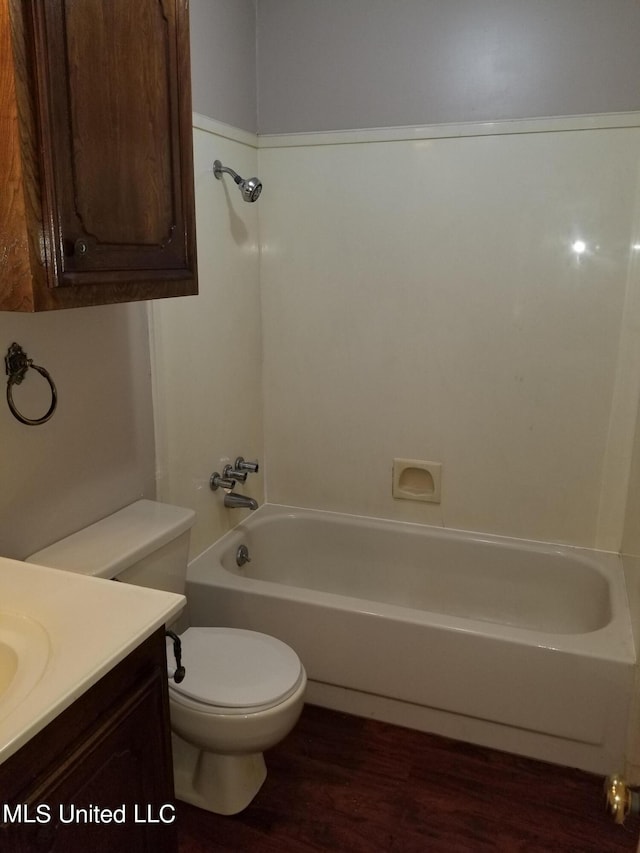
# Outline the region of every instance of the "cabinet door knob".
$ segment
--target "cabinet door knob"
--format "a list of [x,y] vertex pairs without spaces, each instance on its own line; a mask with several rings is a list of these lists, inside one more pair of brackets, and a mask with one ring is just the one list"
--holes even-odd
[[74,244],[74,254],[79,257],[84,257],[88,252],[89,247],[87,243],[84,239],[78,238]]

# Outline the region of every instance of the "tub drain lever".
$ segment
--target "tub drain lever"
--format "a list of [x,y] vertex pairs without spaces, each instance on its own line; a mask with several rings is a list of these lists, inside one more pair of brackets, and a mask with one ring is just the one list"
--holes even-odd
[[238,567],[243,567],[246,563],[251,562],[251,557],[248,548],[245,544],[241,544],[237,549],[236,554],[236,563]]
[[181,657],[181,643],[180,639],[176,633],[170,630],[165,630],[165,635],[169,637],[173,643],[173,649],[176,665],[176,669],[173,678],[176,683],[180,683],[184,680],[186,673],[184,666],[182,666]]

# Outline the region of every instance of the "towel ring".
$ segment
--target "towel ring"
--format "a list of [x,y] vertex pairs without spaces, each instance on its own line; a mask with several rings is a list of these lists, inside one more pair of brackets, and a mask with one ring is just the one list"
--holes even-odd
[[[57,404],[57,391],[54,383],[48,371],[42,367],[34,364],[32,359],[28,358],[26,354],[18,344],[13,342],[5,357],[5,366],[8,377],[6,394],[9,407],[11,412],[17,420],[26,425],[40,425],[49,420],[55,411]],[[28,418],[18,410],[13,400],[12,391],[13,386],[21,384],[29,367],[32,368],[45,378],[49,385],[51,392],[51,403],[48,410],[42,417],[34,419]]]

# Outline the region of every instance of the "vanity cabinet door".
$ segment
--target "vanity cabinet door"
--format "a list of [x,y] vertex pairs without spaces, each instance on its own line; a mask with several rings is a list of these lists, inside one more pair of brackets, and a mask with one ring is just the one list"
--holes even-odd
[[[3,800],[11,809],[0,828],[0,849],[29,853],[79,853],[124,850],[142,853],[175,853],[177,846],[173,807],[173,783],[169,729],[164,633],[157,635],[140,650],[109,674],[0,768],[0,786],[3,790]],[[22,806],[21,819],[15,820],[17,806]]]
[[29,230],[41,228],[40,240],[31,233],[31,261],[41,261],[42,270],[32,269],[32,293],[22,290],[21,299],[0,300],[0,310],[39,310],[197,293],[196,273],[188,18],[188,0],[0,0],[10,5],[16,93],[23,160],[22,176]]

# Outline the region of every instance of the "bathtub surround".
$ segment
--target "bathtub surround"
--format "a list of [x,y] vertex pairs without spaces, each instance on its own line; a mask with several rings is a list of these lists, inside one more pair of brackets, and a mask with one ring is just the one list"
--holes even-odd
[[[164,300],[149,304],[152,334],[151,349],[157,455],[157,499],[194,509],[198,517],[191,536],[191,553],[194,557],[241,519],[246,510],[224,508],[222,491],[213,493],[209,486],[209,476],[242,455],[247,459],[264,459],[262,416],[261,344],[258,211],[263,199],[254,204],[245,204],[232,179],[217,181],[212,171],[215,159],[231,164],[241,175],[258,175],[257,140],[254,135],[195,114],[194,119],[194,157],[198,258],[204,282],[197,300]],[[264,480],[262,469],[236,490],[264,502]]]
[[[262,325],[264,354],[265,440],[271,502],[615,550],[620,548],[640,374],[637,340],[639,277],[636,262],[639,116],[633,115],[259,137],[260,175],[267,188],[260,203]],[[397,456],[442,462],[441,504],[393,500],[390,484],[392,460]],[[304,215],[300,215],[301,175],[304,179]],[[573,247],[581,239],[586,245],[582,254]],[[335,471],[348,487],[336,487]],[[297,460],[306,460],[302,477]]]
[[[202,243],[200,265],[210,283],[196,300],[169,300],[152,305],[158,497],[199,511],[192,549],[194,557],[238,521],[208,491],[208,477],[239,453],[264,460],[269,480],[266,493],[262,473],[251,484],[250,497],[280,503],[614,550],[621,547],[640,380],[640,304],[638,190],[639,115],[609,116],[263,137],[195,116],[196,200]],[[396,457],[439,461],[443,470],[440,504],[393,499],[392,466]],[[256,205],[247,205],[211,174],[214,158],[231,163],[242,174],[259,174],[266,188]],[[299,215],[303,175],[305,215]],[[335,470],[349,488],[336,487]],[[586,247],[580,254],[572,247],[581,239]]]

